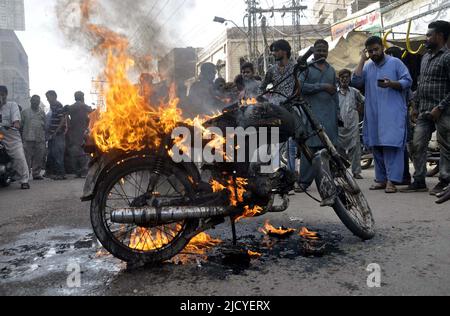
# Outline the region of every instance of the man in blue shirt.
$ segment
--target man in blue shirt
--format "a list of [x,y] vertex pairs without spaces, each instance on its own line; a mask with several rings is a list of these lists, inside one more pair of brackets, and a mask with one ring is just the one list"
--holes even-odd
[[361,55],[361,60],[354,74],[352,81],[353,86],[359,88],[365,87],[366,93],[366,101],[364,127],[364,143],[373,150],[374,154],[376,174],[376,183],[370,190],[383,190],[387,193],[394,193],[398,191],[394,184],[403,182],[404,164],[404,158],[407,136],[407,111],[406,94],[412,85],[413,81],[408,69],[399,59],[385,55],[381,37],[373,36],[366,41],[366,48]]

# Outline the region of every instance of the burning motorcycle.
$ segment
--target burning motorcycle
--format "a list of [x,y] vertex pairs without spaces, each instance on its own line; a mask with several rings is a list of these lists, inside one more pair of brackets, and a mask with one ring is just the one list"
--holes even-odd
[[[91,221],[96,235],[104,248],[116,257],[127,262],[155,263],[167,261],[182,252],[192,238],[225,222],[227,218],[231,219],[234,244],[237,240],[235,223],[245,217],[261,216],[268,213],[285,212],[289,206],[289,194],[293,189],[296,177],[284,168],[278,168],[271,173],[261,172],[261,163],[250,159],[256,150],[250,146],[245,150],[246,156],[245,162],[223,162],[203,164],[201,168],[195,163],[173,161],[171,150],[176,142],[171,134],[161,129],[156,148],[152,146],[139,152],[110,151],[106,154],[102,153],[92,144],[85,149],[93,156],[84,190],[83,201],[91,201]],[[321,206],[333,208],[339,218],[350,231],[363,240],[373,239],[375,232],[375,224],[371,209],[362,191],[348,170],[350,164],[340,156],[321,125],[314,116],[310,107],[297,92],[280,106],[273,105],[261,98],[255,104],[247,105],[235,104],[229,107],[219,116],[204,123],[203,128],[213,128],[224,130],[230,127],[253,127],[257,129],[279,128],[280,144],[293,137],[293,119],[292,109],[297,108],[303,113],[325,148],[314,155],[304,140],[298,141],[298,147],[311,162],[317,173],[316,183],[321,197]],[[297,78],[298,73],[307,69],[300,63],[293,75]]]
[[0,186],[2,187],[6,187],[10,185],[12,181],[14,173],[12,162],[11,158],[7,154],[5,146],[2,142],[4,135],[0,127]]

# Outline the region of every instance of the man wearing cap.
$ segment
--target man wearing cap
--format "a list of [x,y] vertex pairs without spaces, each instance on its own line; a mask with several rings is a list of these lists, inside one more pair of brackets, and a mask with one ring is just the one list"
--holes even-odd
[[21,189],[26,190],[30,189],[29,180],[29,171],[24,151],[21,135],[19,131],[20,128],[21,116],[19,108],[16,103],[7,101],[8,91],[7,86],[0,86],[0,130],[4,137],[2,141],[5,146],[7,153],[13,161],[15,171],[20,177]]
[[362,179],[361,152],[360,130],[359,128],[360,116],[365,100],[364,96],[356,89],[349,86],[351,79],[352,73],[349,69],[344,69],[339,72],[339,77],[340,85],[338,91],[341,115],[343,122],[343,126],[339,128],[339,134],[338,147],[344,156],[348,157],[352,164],[352,170],[353,174],[356,179]]

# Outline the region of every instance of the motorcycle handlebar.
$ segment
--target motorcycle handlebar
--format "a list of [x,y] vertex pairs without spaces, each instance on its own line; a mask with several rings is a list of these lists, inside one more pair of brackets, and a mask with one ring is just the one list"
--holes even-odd
[[3,129],[7,130],[20,131],[14,127],[2,126],[0,126],[0,130]]

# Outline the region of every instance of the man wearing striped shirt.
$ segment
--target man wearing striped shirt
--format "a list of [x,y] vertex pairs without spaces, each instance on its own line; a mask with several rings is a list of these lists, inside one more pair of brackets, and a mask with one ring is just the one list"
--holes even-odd
[[57,101],[57,95],[55,91],[49,91],[45,94],[50,105],[52,114],[50,119],[50,123],[47,131],[48,149],[48,161],[51,161],[52,170],[47,170],[47,174],[51,176],[54,180],[65,180],[65,167],[64,163],[65,147],[65,135],[67,131],[66,114],[64,108],[61,103]]
[[426,177],[427,148],[433,134],[436,129],[438,133],[438,139],[441,149],[440,172],[440,183],[430,192],[433,196],[443,191],[450,183],[450,51],[447,45],[450,34],[450,23],[446,21],[437,21],[430,24],[427,36],[427,41],[426,45],[428,52],[424,57],[422,62],[420,80],[416,98],[417,103],[417,107],[415,115],[418,119],[414,134],[412,153],[415,168],[414,183],[402,192],[427,192]]

